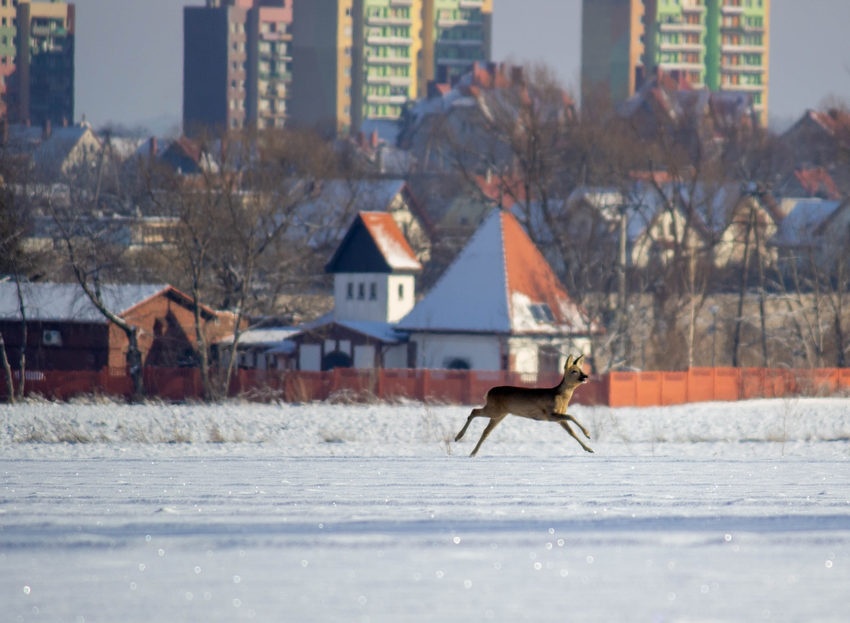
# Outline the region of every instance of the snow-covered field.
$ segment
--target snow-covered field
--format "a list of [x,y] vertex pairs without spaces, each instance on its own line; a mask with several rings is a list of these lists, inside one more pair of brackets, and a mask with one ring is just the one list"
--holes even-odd
[[640,409],[570,408],[592,433],[595,455],[586,454],[558,425],[508,417],[490,436],[475,459],[467,457],[485,424],[477,419],[461,443],[452,442],[470,407],[422,405],[152,405],[31,403],[0,407],[0,621],[142,622],[161,621],[462,621],[846,621],[850,619],[850,399],[787,399]]

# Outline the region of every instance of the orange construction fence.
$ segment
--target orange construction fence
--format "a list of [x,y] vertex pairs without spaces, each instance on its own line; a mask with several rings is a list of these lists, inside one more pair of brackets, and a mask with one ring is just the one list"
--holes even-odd
[[[458,404],[480,404],[489,388],[497,385],[554,386],[561,378],[556,373],[530,377],[511,372],[428,369],[365,369],[337,368],[326,372],[259,370],[238,370],[232,380],[228,394],[255,400],[280,400],[291,402],[322,400],[358,401],[403,399]],[[755,398],[803,395],[835,395],[850,391],[850,369],[836,368],[800,370],[753,368],[694,368],[686,371],[611,372],[594,377],[574,392],[573,403],[589,405],[606,405],[614,407],[667,405],[705,401],[730,401]],[[132,387],[130,379],[122,370],[105,369],[98,371],[27,371],[25,375],[25,393],[60,400],[87,394],[98,394],[129,397]],[[145,395],[173,401],[201,398],[202,390],[199,370],[190,368],[146,368],[144,373]],[[0,378],[0,400],[8,400],[8,388]],[[13,384],[18,385],[20,374],[14,373]]]

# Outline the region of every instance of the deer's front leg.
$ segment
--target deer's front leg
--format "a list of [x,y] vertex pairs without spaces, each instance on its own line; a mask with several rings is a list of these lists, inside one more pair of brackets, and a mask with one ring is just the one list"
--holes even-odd
[[[588,446],[577,436],[569,425],[566,418],[562,420],[559,420],[559,424],[574,438],[585,451],[591,453],[595,452]],[[587,437],[587,434],[583,427],[577,422],[576,423],[574,418],[571,418],[582,430]]]
[[574,423],[580,429],[587,439],[592,439],[588,431],[575,417],[568,413],[563,414],[554,413],[550,414],[548,419],[562,423],[569,421]]

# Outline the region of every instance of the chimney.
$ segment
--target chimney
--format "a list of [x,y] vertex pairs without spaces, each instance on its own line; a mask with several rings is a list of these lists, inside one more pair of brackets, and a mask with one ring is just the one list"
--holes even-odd
[[149,141],[149,155],[152,160],[158,156],[158,144],[156,136],[152,136]]

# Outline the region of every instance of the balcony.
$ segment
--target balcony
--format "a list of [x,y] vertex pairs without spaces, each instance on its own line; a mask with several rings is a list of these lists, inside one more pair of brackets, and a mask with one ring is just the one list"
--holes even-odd
[[410,87],[412,84],[412,79],[408,76],[384,76],[366,75],[366,84],[383,85],[387,85],[401,87]]
[[726,65],[720,64],[720,73],[723,74],[727,73],[732,74],[764,74],[764,65]]
[[725,5],[721,7],[721,14],[727,15],[736,14],[742,14],[744,11],[744,7],[739,5]]
[[659,43],[659,51],[680,52],[686,52],[705,53],[705,47],[700,43]]
[[483,4],[483,0],[460,0],[459,7],[463,9],[481,9]]
[[681,22],[666,22],[661,24],[660,25],[660,32],[665,33],[703,33],[704,27],[700,24],[692,24]]
[[480,59],[474,58],[444,58],[442,57],[437,59],[436,64],[457,67],[467,67],[472,65],[475,61]]
[[452,28],[460,26],[475,26],[479,27],[483,24],[482,20],[477,19],[463,18],[460,17],[456,18],[438,17],[436,23],[438,27],[448,28]]
[[413,2],[413,0],[389,0],[389,5],[392,6],[412,6]]
[[756,92],[760,92],[765,90],[765,85],[757,84],[748,84],[742,83],[734,84],[728,81],[721,80],[721,89],[729,91]]
[[403,95],[367,95],[366,100],[368,104],[378,105],[382,104],[399,105],[405,104],[408,100],[407,96]]
[[763,45],[756,45],[752,43],[725,43],[720,45],[720,52],[730,54],[746,54],[751,53],[760,54],[764,54],[765,48]]
[[373,35],[368,35],[366,38],[366,43],[370,45],[381,45],[402,46],[406,47],[411,45],[414,40],[410,37],[391,36]]
[[409,26],[413,23],[410,17],[384,16],[376,16],[368,15],[364,23],[368,26]]
[[484,44],[481,38],[458,38],[456,39],[440,39],[435,42],[435,45],[439,47],[480,47]]
[[677,61],[671,62],[667,61],[663,61],[658,64],[662,69],[667,70],[699,71],[704,70],[704,65],[698,62],[692,63],[681,61]]
[[370,65],[410,65],[412,61],[411,57],[403,57],[399,56],[395,57],[389,56],[379,56],[371,55],[366,57],[366,63]]

